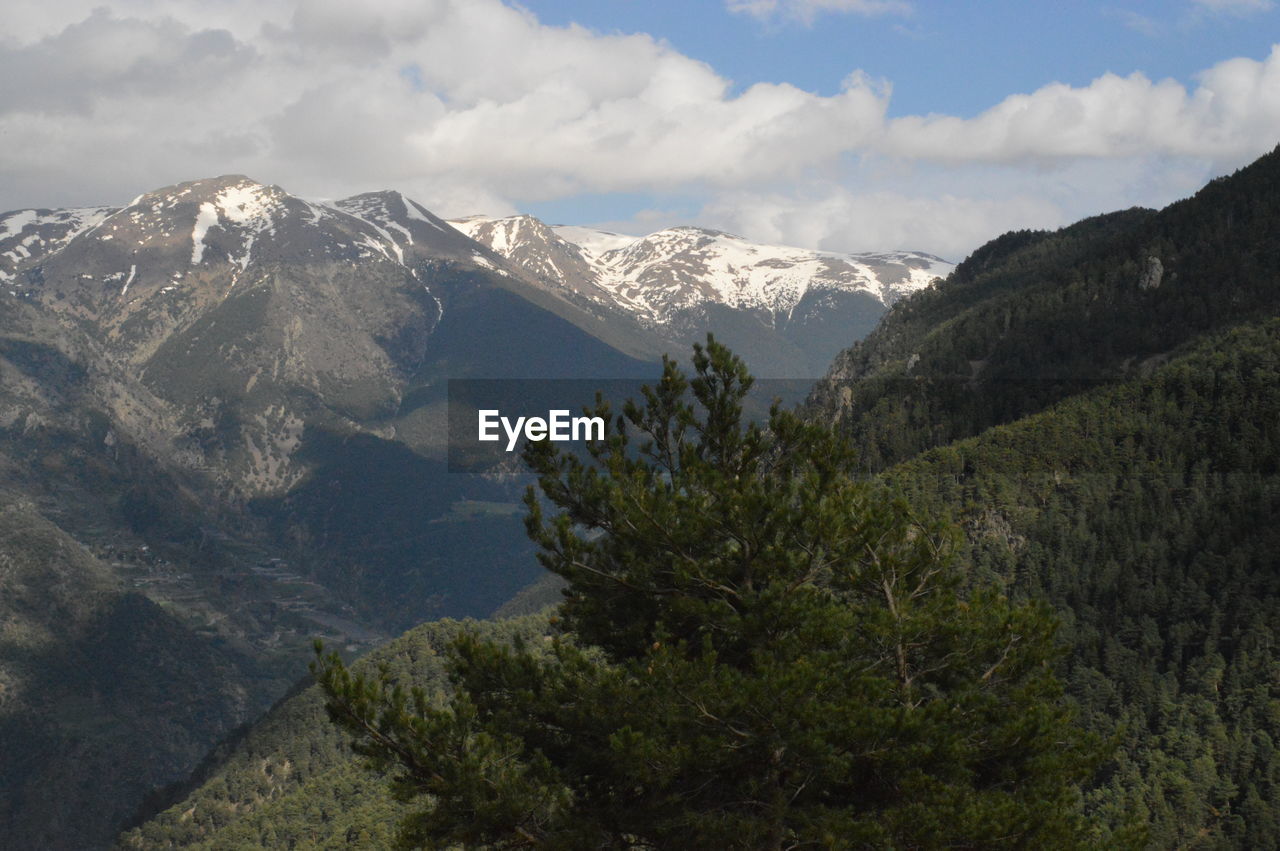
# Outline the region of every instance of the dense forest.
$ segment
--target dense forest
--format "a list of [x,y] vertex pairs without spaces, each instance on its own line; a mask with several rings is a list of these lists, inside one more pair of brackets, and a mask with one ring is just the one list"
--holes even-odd
[[1266,847],[1280,834],[1276,753],[1280,683],[1276,661],[1278,460],[1280,313],[1279,157],[1274,153],[1161,212],[1132,210],[1088,220],[1061,231],[1008,233],[971,255],[944,285],[901,304],[872,336],[843,354],[810,400],[815,415],[833,419],[863,452],[864,466],[896,484],[925,512],[943,512],[966,529],[968,557],[974,576],[1003,580],[1014,595],[1047,598],[1063,616],[1068,689],[1093,728],[1121,736],[1119,755],[1098,779],[1090,800],[1103,820],[1134,809],[1149,823],[1151,847]]
[[1280,526],[1280,321],[1271,320],[1218,336],[1140,381],[1095,390],[1027,419],[925,454],[887,473],[922,511],[946,512],[965,526],[968,560],[975,574],[1004,580],[1014,595],[1049,599],[1063,616],[1067,689],[1094,730],[1120,736],[1120,749],[1089,795],[1103,821],[1135,808],[1150,827],[1151,847],[1268,847],[1280,833],[1280,678],[1275,657],[1280,619]]

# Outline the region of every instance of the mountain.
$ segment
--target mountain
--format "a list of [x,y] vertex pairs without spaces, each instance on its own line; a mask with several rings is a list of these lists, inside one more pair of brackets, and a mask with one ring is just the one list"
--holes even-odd
[[958,266],[946,283],[899,302],[875,331],[838,355],[812,395],[815,408],[847,425],[872,467],[884,467],[924,449],[980,433],[983,429],[1027,415],[1094,384],[1132,379],[1197,337],[1250,320],[1275,315],[1280,305],[1275,269],[1280,268],[1280,249],[1272,235],[1280,213],[1280,155],[1273,152],[1229,177],[1216,179],[1195,195],[1159,211],[1132,209],[1087,219],[1056,232],[1011,232],[980,248]]
[[501,218],[471,217],[449,221],[457,228],[550,286],[562,288],[589,302],[625,312],[678,350],[684,351],[710,328],[749,362],[756,374],[771,378],[799,378],[820,376],[839,347],[870,330],[888,306],[947,274],[953,265],[931,255],[902,251],[856,254],[842,254],[759,244],[715,230],[684,226],[635,237],[574,226],[549,226],[530,215]]
[[[126,504],[133,534],[151,527],[152,544],[247,539],[260,557],[303,566],[299,576],[337,597],[325,605],[328,620],[353,608],[367,625],[394,624],[398,629],[430,614],[485,614],[537,575],[535,567],[514,564],[524,545],[518,522],[508,511],[440,523],[425,535],[421,524],[451,516],[450,506],[463,500],[511,503],[510,487],[445,473],[445,379],[472,376],[565,376],[642,374],[654,368],[626,353],[626,330],[612,333],[616,347],[589,332],[595,320],[395,192],[364,195],[329,205],[311,203],[236,175],[157,189],[122,208],[75,215],[24,213],[3,216],[7,242],[26,247],[10,274],[12,314],[56,329],[67,345],[55,356],[75,362],[63,375],[42,371],[28,396],[65,395],[83,370],[93,388],[54,412],[19,397],[5,419],[24,426],[12,435],[17,444],[31,441],[33,417],[56,423],[97,415],[101,427],[196,496],[187,508],[145,480],[99,494],[118,507]],[[476,583],[467,538],[482,526],[493,548],[489,579]],[[49,331],[25,332],[9,346],[49,352]],[[219,609],[218,581],[206,574],[203,604]],[[63,477],[82,486],[82,471],[68,470]],[[49,492],[39,472],[25,477]],[[390,549],[386,540],[421,542]]]
[[[253,645],[245,636],[272,634],[252,625],[270,603],[227,590],[215,598],[228,552],[198,545],[201,533],[227,518],[215,502],[203,503],[167,438],[176,426],[172,411],[78,327],[64,324],[29,301],[6,296],[0,315],[0,753],[0,819],[7,848],[102,848],[150,789],[181,777],[219,737],[259,714],[296,675],[296,665]],[[194,582],[200,574],[218,611],[206,608]]]
[[102,848],[150,790],[183,777],[213,742],[263,709],[300,674],[313,636],[364,649],[428,617],[489,614],[538,577],[518,514],[519,486],[499,479],[448,473],[444,414],[450,377],[629,376],[655,371],[649,340],[624,320],[611,324],[548,288],[396,193],[376,193],[319,205],[236,175],[160,188],[120,208],[0,214],[0,504],[24,507],[6,516],[0,571],[0,751],[7,755],[0,783],[0,830],[15,847]]
[[[249,537],[272,558],[305,566],[301,575],[338,594],[366,620],[399,628],[431,614],[485,614],[537,572],[512,564],[524,545],[516,523],[505,510],[454,523],[453,504],[509,504],[512,487],[445,474],[447,381],[458,378],[621,379],[654,375],[659,354],[703,337],[709,328],[779,375],[807,374],[824,339],[858,334],[858,319],[840,306],[872,304],[875,314],[902,289],[922,286],[937,262],[915,254],[844,257],[754,246],[725,235],[685,227],[634,240],[566,228],[586,249],[542,227],[565,269],[576,261],[595,276],[575,287],[512,260],[516,233],[501,252],[478,243],[397,192],[369,193],[330,203],[311,202],[236,174],[161,188],[120,207],[69,211],[23,210],[0,217],[8,300],[53,319],[62,334],[77,334],[78,360],[114,373],[113,384],[90,399],[113,433],[132,435],[130,444],[207,503],[240,517],[233,532],[220,523],[174,521],[202,540]],[[462,555],[477,524],[511,527],[512,534],[490,534],[493,583],[470,582],[475,552]],[[135,524],[176,509],[161,494],[147,492],[131,502]],[[423,521],[441,520],[428,536],[419,530]]]
[[[940,285],[895,303],[872,336],[841,353],[810,397],[809,416],[836,424],[863,450],[868,471],[897,487],[927,516],[950,516],[963,533],[955,554],[972,574],[1002,583],[1010,595],[1044,598],[1062,614],[1063,680],[1084,724],[1114,738],[1119,749],[1085,794],[1103,846],[1108,831],[1134,821],[1148,829],[1148,847],[1271,848],[1280,832],[1280,686],[1275,678],[1280,619],[1280,431],[1280,242],[1280,150],[1162,211],[1130,210],[1086,220],[1058,231],[1009,233],[976,250]],[[402,811],[351,773],[355,761],[335,748],[313,749],[306,743],[326,734],[314,694],[280,706],[272,717],[296,720],[258,728],[208,771],[187,797],[126,838],[129,848],[228,843],[270,848],[273,841],[323,842],[342,831],[345,842],[385,843],[382,825]],[[436,656],[420,648],[395,672],[434,691],[440,683]],[[258,766],[284,766],[295,753],[322,753],[322,763],[304,776]],[[407,647],[453,628],[441,623],[403,638]]]
[[[15,755],[0,785],[0,830],[32,847],[101,847],[150,790],[182,777],[211,743],[264,708],[296,676],[314,634],[358,653],[427,618],[488,615],[541,577],[520,522],[518,464],[481,476],[449,472],[448,382],[458,379],[529,379],[564,407],[587,403],[599,380],[654,377],[663,351],[683,351],[710,328],[728,339],[759,340],[753,352],[786,374],[809,374],[800,345],[774,332],[782,314],[820,318],[841,341],[860,332],[841,300],[883,309],[872,289],[834,284],[841,261],[772,256],[799,271],[752,277],[735,300],[728,297],[736,240],[690,229],[635,242],[613,285],[569,286],[475,240],[396,191],[372,192],[332,202],[308,201],[238,174],[156,188],[121,206],[0,213],[0,491],[15,508],[9,534],[0,555],[23,568],[6,573],[0,623],[22,638],[0,648],[0,751]],[[707,267],[696,298],[671,291],[673,268]],[[31,803],[43,783],[84,790],[45,807]],[[567,251],[597,272],[605,266],[566,241]],[[606,236],[578,237],[600,257]],[[77,808],[79,818],[64,818],[53,804]]]
[[[265,670],[252,656],[196,630],[139,591],[116,570],[39,513],[34,505],[9,492],[0,499],[0,742],[0,818],[7,848],[88,848],[104,846],[153,788],[184,775],[222,735],[257,716],[287,681]],[[123,555],[142,572],[163,563],[135,550]]]
[[55,251],[80,233],[93,227],[113,212],[113,207],[55,210],[37,209],[15,211],[0,216],[0,286],[14,284],[17,278],[16,270],[34,257],[38,258]]
[[304,432],[370,437],[405,444],[438,460],[443,457],[444,441],[419,420],[427,390],[451,377],[580,377],[593,365],[601,374],[634,375],[657,355],[650,343],[622,322],[611,328],[395,192],[372,193],[329,204],[315,204],[237,175],[173,186],[140,196],[124,208],[50,213],[26,211],[4,216],[11,296],[85,332],[109,362],[139,379],[175,421],[151,446],[213,476],[217,484],[245,499],[275,498],[304,481],[313,469]]
[[1272,745],[1280,731],[1276,652],[1280,613],[1280,437],[1270,425],[1280,421],[1280,319],[1258,319],[1179,348],[1166,362],[1126,381],[1098,385],[1029,416],[919,455],[884,472],[923,514],[950,514],[966,532],[958,555],[976,575],[998,579],[1011,595],[1043,598],[1060,611],[1063,682],[1085,725],[1116,740],[1119,747],[1086,791],[1089,808],[1103,824],[1134,818],[1148,829],[1148,848],[1270,848],[1280,829],[1280,757]]

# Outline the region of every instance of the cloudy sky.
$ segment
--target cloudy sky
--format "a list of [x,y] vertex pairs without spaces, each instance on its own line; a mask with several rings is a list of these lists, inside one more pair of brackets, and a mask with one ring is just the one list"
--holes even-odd
[[898,0],[429,0],[6,0],[5,27],[0,33],[0,209],[126,202],[140,192],[198,177],[241,172],[309,198],[396,187],[443,215],[530,212],[555,223],[596,224],[638,234],[676,223],[696,223],[760,240],[836,250],[921,249],[955,260],[1004,229],[1060,226],[1087,215],[1134,205],[1163,206],[1280,143],[1280,38],[1280,11],[1273,0],[1116,0],[1109,2]]

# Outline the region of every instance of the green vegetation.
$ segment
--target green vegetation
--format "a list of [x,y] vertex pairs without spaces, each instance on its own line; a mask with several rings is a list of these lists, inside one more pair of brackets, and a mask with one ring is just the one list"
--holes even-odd
[[[1280,153],[1272,153],[1230,177],[1213,182],[1193,197],[1158,212],[1133,210],[1093,218],[1053,233],[1013,232],[993,241],[962,262],[943,285],[898,303],[874,333],[838,357],[828,378],[814,390],[814,408],[819,416],[838,418],[858,448],[865,468],[879,472],[926,449],[981,433],[986,428],[1019,419],[1100,383],[1131,380],[1199,336],[1280,313],[1280,237]],[[1153,257],[1160,263],[1159,286],[1140,286]]]
[[[872,337],[845,353],[812,400],[813,415],[838,420],[871,469],[902,489],[924,510],[949,512],[967,531],[966,561],[976,578],[1004,580],[1012,595],[1046,599],[1063,614],[1070,647],[1064,679],[1092,729],[1123,736],[1121,751],[1089,798],[1096,814],[1136,809],[1149,822],[1152,847],[1269,847],[1280,833],[1280,763],[1274,747],[1280,735],[1280,682],[1276,678],[1278,584],[1276,534],[1280,406],[1277,389],[1280,240],[1280,154],[1274,153],[1161,212],[1128,211],[1079,223],[1058,233],[1014,233],[996,240],[966,260],[943,287],[902,304]],[[1141,286],[1153,256],[1161,263],[1159,287]]]
[[1135,810],[1149,823],[1152,848],[1269,848],[1280,832],[1280,694],[1275,648],[1280,645],[1280,524],[1280,320],[1268,320],[1212,339],[1141,381],[1098,389],[1026,420],[923,455],[887,474],[925,511],[949,511],[968,531],[965,558],[975,576],[1003,578],[1013,595],[1049,599],[1067,619],[1062,638],[1071,647],[1064,678],[1085,722],[1097,732],[1122,735],[1121,750],[1089,797],[1091,809],[1104,817]]
[[394,792],[419,807],[403,823],[402,845],[607,848],[939,847],[944,845],[1073,846],[1085,839],[1077,784],[1089,776],[1099,745],[1072,724],[1051,669],[1053,621],[1040,606],[1016,606],[987,590],[956,594],[960,575],[950,568],[948,530],[918,521],[902,503],[853,478],[854,456],[831,430],[775,408],[767,429],[742,422],[742,400],[751,382],[741,361],[715,342],[696,350],[691,382],[669,361],[660,382],[613,418],[606,403],[593,412],[611,420],[610,434],[583,459],[542,442],[526,453],[546,500],[561,512],[548,521],[531,489],[529,527],[545,567],[569,583],[548,641],[508,643],[465,632],[451,645],[454,693],[446,704],[390,673],[349,672],[336,655],[321,656],[316,671],[333,717],[357,735],[356,748],[382,769],[394,769]]

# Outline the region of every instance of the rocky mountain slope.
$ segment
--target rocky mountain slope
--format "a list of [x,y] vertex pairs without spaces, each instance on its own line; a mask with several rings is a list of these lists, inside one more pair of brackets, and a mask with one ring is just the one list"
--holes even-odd
[[0,505],[10,506],[0,553],[0,751],[8,756],[0,783],[0,830],[15,847],[102,848],[149,791],[184,775],[212,742],[262,709],[301,673],[310,637],[321,634],[354,651],[431,615],[488,613],[535,578],[510,486],[446,473],[443,428],[446,379],[454,374],[512,375],[525,368],[572,376],[578,357],[611,375],[652,368],[581,328],[597,321],[398,194],[378,193],[320,206],[235,175],[157,190],[119,209],[20,211],[0,218]]
[[[494,337],[498,301],[535,314],[568,317],[557,329],[578,343],[621,351],[610,363],[629,370],[628,351],[654,357],[653,346],[625,327],[604,330],[603,324],[397,193],[370,193],[327,205],[312,203],[237,175],[168,187],[139,197],[125,208],[58,212],[22,211],[0,218],[10,298],[40,306],[65,322],[73,322],[99,344],[112,362],[138,375],[156,395],[172,404],[181,422],[174,440],[246,497],[279,494],[301,480],[308,467],[296,461],[302,430],[308,425],[390,438],[405,409],[404,394],[430,366],[447,363],[466,373],[510,374],[505,351],[469,351],[466,359],[447,349],[452,337]],[[571,349],[566,339],[551,338],[536,348]],[[593,342],[596,330],[610,342]]]
[[[149,556],[136,550],[101,559],[39,512],[35,505],[12,492],[0,494],[0,749],[0,818],[7,848],[101,848],[154,788],[184,775],[223,734],[256,716],[288,681],[263,669],[253,655],[203,634],[140,592],[111,563],[122,556],[132,560]],[[139,573],[148,569],[144,561],[135,561]]]

